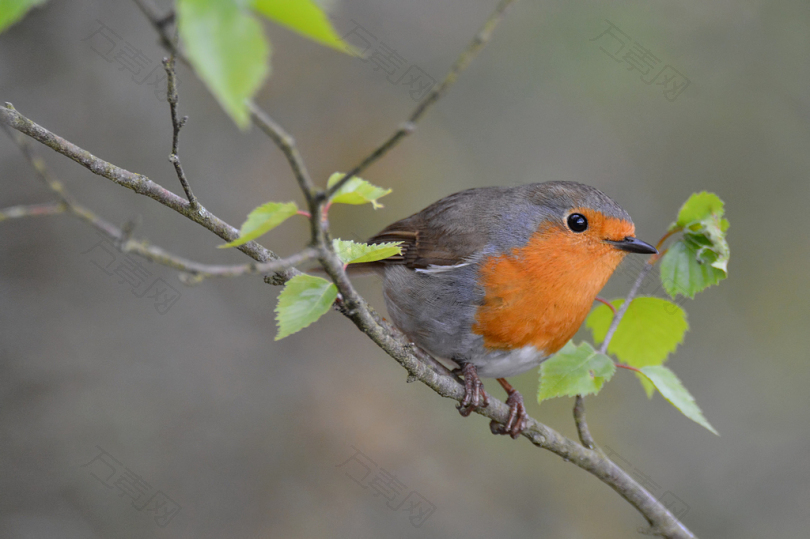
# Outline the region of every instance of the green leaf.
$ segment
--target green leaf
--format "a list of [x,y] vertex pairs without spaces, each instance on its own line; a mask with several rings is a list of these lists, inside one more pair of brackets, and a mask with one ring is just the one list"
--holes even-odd
[[[608,352],[615,355],[623,362],[634,367],[638,367],[662,364],[681,342],[688,328],[685,311],[678,305],[664,298],[643,296],[634,298],[617,328],[608,347]],[[599,345],[604,339],[609,327],[613,320],[613,312],[605,305],[599,305],[591,313],[586,321],[586,326],[592,331],[595,342]],[[618,310],[624,302],[623,298],[611,302]]]
[[293,202],[286,203],[268,202],[254,209],[248,216],[246,221],[241,225],[239,238],[223,245],[218,246],[218,248],[227,248],[242,245],[261,236],[279,225],[298,212],[297,205]]
[[680,209],[677,221],[670,226],[670,231],[683,230],[683,237],[669,248],[663,258],[661,265],[661,280],[666,291],[673,298],[678,294],[693,298],[695,294],[727,277],[730,251],[726,238],[729,222],[724,217],[724,202],[713,193],[701,192],[692,195]]
[[0,0],[0,33],[9,27],[22,19],[31,8],[44,4],[46,0]]
[[344,264],[371,262],[384,259],[396,255],[401,254],[401,250],[399,246],[402,242],[381,243],[372,245],[347,240],[333,239],[333,248],[338,256]]
[[540,371],[540,385],[538,393],[538,402],[554,397],[596,394],[615,372],[616,368],[612,360],[608,357],[595,351],[589,343],[584,342],[577,346],[570,341],[555,355],[541,364]]
[[242,130],[249,126],[249,113],[247,102],[259,88],[269,72],[270,46],[264,35],[260,22],[243,6],[244,2],[235,0],[177,0],[177,11],[179,32],[185,46],[189,60],[200,78],[206,85],[224,109]]
[[[387,190],[373,185],[362,179],[354,176],[345,183],[331,198],[331,203],[340,203],[356,205],[362,204],[371,203],[375,209],[383,206],[376,201],[381,197],[391,193],[391,189]],[[337,172],[331,175],[327,183],[327,188],[331,188],[346,174]]]
[[686,416],[706,428],[714,434],[719,435],[719,433],[709,424],[692,396],[673,372],[667,368],[662,366],[648,366],[640,369],[643,374],[660,392],[664,398],[679,410]]
[[[685,310],[667,299],[643,296],[634,298],[616,330],[608,347],[608,352],[615,355],[620,361],[637,368],[653,365],[661,365],[683,340],[688,327]],[[591,330],[596,344],[602,343],[613,320],[613,313],[606,305],[600,304],[589,314],[585,325]],[[652,397],[655,388],[645,377],[638,375],[648,397]],[[623,298],[611,301],[617,311],[624,302]]]
[[276,308],[276,318],[278,325],[278,333],[274,340],[279,340],[308,326],[317,320],[330,309],[337,296],[337,289],[334,283],[322,278],[304,274],[300,274],[289,280],[280,294]]
[[679,211],[677,221],[670,227],[686,227],[692,223],[709,219],[716,215],[720,217],[724,214],[724,203],[715,193],[704,192],[692,194],[689,199],[685,202]]
[[661,261],[660,276],[662,284],[667,293],[673,298],[678,294],[691,298],[697,293],[710,286],[718,284],[720,280],[725,279],[728,273],[712,265],[717,258],[712,252],[703,249],[707,240],[698,236],[684,235],[683,239],[674,244],[669,248]]
[[323,9],[314,0],[253,0],[253,6],[255,10],[272,21],[284,26],[316,42],[350,54],[355,54],[354,48],[343,41],[334,29]]

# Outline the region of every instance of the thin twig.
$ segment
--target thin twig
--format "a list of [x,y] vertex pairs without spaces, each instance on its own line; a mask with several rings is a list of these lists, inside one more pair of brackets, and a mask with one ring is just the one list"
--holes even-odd
[[67,208],[63,202],[51,202],[49,203],[27,205],[21,205],[4,208],[0,208],[0,221],[16,218],[31,217],[59,214],[65,212]]
[[636,279],[623,303],[614,317],[603,342],[599,350],[600,353],[605,354],[609,344],[618,326],[638,291],[643,281],[652,269],[654,264],[646,263],[640,271]]
[[177,108],[179,97],[176,83],[175,60],[174,54],[170,54],[169,58],[163,60],[164,68],[167,74],[167,100],[170,106],[171,119],[173,128],[172,147],[169,161],[173,164],[178,178],[185,192],[191,207],[194,211],[199,207],[199,203],[193,193],[188,182],[181,164],[178,153],[179,135],[180,131],[187,121],[188,117],[179,118]]
[[427,95],[418,105],[410,116],[389,138],[373,151],[356,166],[348,172],[326,192],[325,196],[330,199],[351,177],[359,174],[383,156],[395,146],[404,138],[415,130],[416,124],[430,106],[439,100],[456,80],[461,72],[465,70],[482,48],[490,41],[492,34],[498,23],[502,20],[508,9],[517,0],[501,0],[475,37],[458,58],[440,84]]
[[59,213],[64,213],[67,208],[63,202],[46,202],[42,204],[22,204],[18,206],[10,206],[7,208],[0,208],[0,221],[4,221],[7,219],[18,219],[21,217],[38,217],[44,215],[55,215]]
[[580,440],[583,446],[589,449],[596,449],[596,445],[594,440],[590,433],[587,423],[585,415],[584,399],[582,395],[577,395],[573,412],[575,422]]
[[[626,312],[630,304],[635,297],[644,279],[651,270],[654,264],[646,263],[643,267],[640,272],[630,291],[618,311],[609,303],[601,300],[604,303],[609,306],[614,313],[613,319],[603,342],[599,350],[600,353],[605,354],[609,344],[618,326]],[[581,442],[585,446],[592,449],[597,447],[589,431],[585,415],[585,410],[584,397],[581,395],[577,395],[574,410],[574,418]]]
[[[624,302],[617,312],[613,305],[599,298],[596,299],[609,306],[614,314],[612,322],[608,330],[604,340],[599,350],[600,353],[605,354],[609,344],[618,326],[638,291],[643,281],[647,275],[652,269],[656,259],[650,259],[642,268]],[[580,439],[585,446],[591,448],[597,447],[590,433],[585,417],[585,411],[584,398],[580,395],[578,395],[575,402],[574,413],[575,420]]]
[[67,212],[90,224],[107,237],[117,249],[126,254],[134,254],[151,261],[182,272],[180,279],[184,284],[195,285],[207,278],[216,278],[239,277],[251,274],[275,273],[282,272],[307,261],[318,257],[318,251],[312,248],[306,248],[301,252],[284,259],[279,259],[262,263],[254,262],[238,265],[212,265],[196,262],[171,253],[144,240],[129,239],[126,231],[103,219],[82,205],[69,205],[60,202],[41,206],[42,211],[38,211],[32,206],[25,207],[19,206],[0,210],[0,221],[8,217],[22,217],[23,215],[8,215],[7,213],[22,208],[31,208],[29,215],[50,215]]
[[306,198],[311,209],[312,203],[318,192],[307,170],[304,162],[297,148],[294,138],[288,133],[264,111],[252,102],[248,104],[252,120],[279,148],[285,156],[302,192]]
[[[319,193],[308,172],[293,137],[256,104],[252,102],[248,104],[253,123],[273,141],[283,153],[310,207]],[[167,27],[167,20],[174,21],[173,11],[165,16],[161,16],[158,9],[151,0],[134,0],[141,10],[160,36],[162,46],[168,50],[172,56],[179,59],[188,65],[189,63],[186,57],[180,53],[178,45],[172,38]]]
[[[250,274],[273,273],[280,273],[304,262],[317,258],[319,253],[316,249],[308,248],[285,259],[277,259],[261,263],[254,262],[238,265],[210,265],[192,261],[171,253],[144,240],[135,240],[131,238],[134,226],[132,221],[120,228],[102,218],[78,202],[50,172],[43,160],[35,155],[27,142],[21,135],[9,132],[9,135],[46,185],[57,194],[61,201],[47,204],[24,206],[17,206],[0,210],[0,221],[9,218],[42,215],[50,215],[67,212],[90,224],[109,238],[121,252],[135,254],[151,261],[184,272],[180,279],[186,284],[197,284],[206,278],[219,277],[237,277]],[[9,131],[4,124],[4,130]]]
[[172,53],[176,53],[176,45],[172,40],[167,28],[169,25],[175,21],[175,14],[174,10],[170,10],[167,14],[161,16],[157,7],[151,0],[133,0],[145,16],[158,32],[163,47],[169,49]]
[[[599,350],[600,353],[605,354],[609,344],[620,322],[638,291],[644,279],[652,268],[656,259],[651,259],[644,265],[623,304],[618,310],[609,302],[601,298],[596,297],[596,300],[608,306],[614,314],[613,319],[603,342]],[[584,397],[581,395],[577,395],[573,413],[580,439],[585,446],[594,449],[596,445],[589,431],[585,415],[585,410]]]
[[616,313],[614,308],[614,316],[599,351],[601,353],[606,353],[608,346],[618,326],[638,291],[645,278],[650,272],[666,251],[660,251],[660,248],[666,240],[674,234],[681,231],[682,227],[677,227],[667,232],[659,241],[656,247],[659,252],[650,256],[640,271],[636,279],[623,303]]
[[197,284],[206,278],[217,277],[238,277],[250,274],[260,274],[269,273],[278,274],[310,260],[318,258],[318,251],[313,248],[306,248],[300,252],[285,258],[262,263],[253,262],[241,265],[226,265],[222,266],[204,265],[199,265],[198,268],[186,272],[190,275],[180,278],[186,284]]

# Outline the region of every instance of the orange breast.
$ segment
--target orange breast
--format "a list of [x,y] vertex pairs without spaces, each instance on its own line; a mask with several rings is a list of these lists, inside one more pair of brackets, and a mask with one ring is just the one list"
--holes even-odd
[[[480,281],[485,291],[484,303],[477,311],[473,332],[484,337],[484,346],[490,349],[513,349],[530,345],[548,354],[556,352],[575,334],[587,315],[597,294],[603,287],[625,254],[601,240],[605,238],[622,238],[635,233],[632,223],[597,215],[588,215],[595,234],[576,234],[558,227],[549,226],[542,229],[522,248],[513,250],[511,254],[492,258],[483,264]],[[593,217],[600,218],[598,224]]]

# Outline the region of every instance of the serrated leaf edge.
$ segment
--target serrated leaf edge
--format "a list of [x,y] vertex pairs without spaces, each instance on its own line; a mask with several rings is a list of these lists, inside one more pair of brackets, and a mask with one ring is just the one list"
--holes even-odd
[[[281,318],[282,314],[280,308],[281,294],[283,294],[289,283],[301,275],[294,277],[287,282],[281,292],[277,301],[276,308],[274,309],[276,314],[275,319],[277,323],[277,334],[274,339],[276,341],[283,339],[308,327],[319,320],[324,315],[328,312],[334,302],[334,300],[330,303],[326,310],[313,320],[297,329],[283,335],[281,333]],[[337,296],[337,288],[335,284],[319,277],[310,276],[306,274],[301,274],[306,276],[321,280],[329,284],[324,290],[320,297],[321,298],[325,297],[328,291],[334,290],[335,296]],[[316,304],[320,302],[318,301],[313,303]]]

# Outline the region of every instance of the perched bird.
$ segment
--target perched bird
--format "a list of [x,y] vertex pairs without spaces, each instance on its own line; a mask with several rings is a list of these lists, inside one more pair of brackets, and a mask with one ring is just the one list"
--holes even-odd
[[557,181],[510,187],[475,188],[449,195],[415,214],[394,223],[370,239],[368,243],[401,242],[401,254],[365,265],[382,273],[384,296],[391,320],[410,339],[429,354],[456,362],[465,381],[465,396],[458,408],[464,417],[476,408],[488,406],[488,398],[479,377],[496,378],[506,391],[510,414],[506,424],[491,423],[493,433],[517,436],[523,431],[526,412],[521,395],[504,379],[531,370],[560,349],[574,335],[586,317],[596,296],[627,253],[656,254],[656,248],[634,237],[635,227],[629,215],[599,189],[578,183]]

